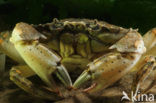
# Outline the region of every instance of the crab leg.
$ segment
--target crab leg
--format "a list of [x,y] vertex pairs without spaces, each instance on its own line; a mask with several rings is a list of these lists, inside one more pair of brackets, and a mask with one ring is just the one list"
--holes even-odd
[[31,68],[27,67],[29,66],[23,65],[22,66],[18,66],[12,67],[12,69],[10,71],[10,79],[21,88],[25,90],[27,92],[37,97],[45,99],[54,100],[58,98],[60,98],[56,96],[56,93],[45,91],[47,90],[43,90],[43,88],[35,87],[35,85],[31,84],[33,83],[26,78],[33,76],[34,74],[35,76],[35,72],[32,71]]
[[143,41],[139,33],[135,32],[137,31],[130,30],[130,32],[124,37],[115,44],[110,47],[110,49],[112,49],[117,50],[111,53],[109,53],[98,58],[88,65],[88,69],[83,72],[78,78],[75,82],[73,86],[74,88],[78,88],[87,81],[92,80],[93,84],[96,84],[95,87],[87,91],[90,93],[98,94],[102,93],[102,90],[109,86],[118,80],[128,72],[131,70],[131,69],[137,62],[140,58],[142,53],[146,52],[145,51],[145,49]]
[[40,43],[39,43],[38,39],[41,38],[45,38],[45,36],[41,34],[37,31],[31,26],[25,23],[18,23],[14,29],[12,34],[11,41],[14,45],[16,49],[22,57],[29,67],[31,67],[34,72],[49,86],[53,89],[52,90],[56,91],[57,86],[56,85],[52,77],[51,78],[51,73],[56,73],[59,78],[66,86],[70,86],[72,85],[71,80],[68,73],[64,67],[64,66],[60,64],[61,57],[57,55],[54,51],[50,50],[46,47]]
[[9,40],[10,36],[11,36],[11,32],[7,31],[5,32],[1,32],[0,35],[0,51],[8,56],[14,60],[21,64],[25,64],[24,60],[23,60],[17,51],[14,46]]
[[[156,66],[156,58],[152,57],[154,56],[149,56],[148,58],[147,56],[145,60],[146,62],[142,68],[137,72],[136,77],[135,77],[132,85],[132,89],[135,93],[136,96],[137,94],[137,93],[140,87],[141,83],[143,83],[146,78],[151,74],[153,70]],[[152,86],[148,86],[150,87]],[[151,88],[147,88],[149,89]],[[147,91],[146,89],[145,91]],[[153,86],[153,83],[152,84]]]
[[[147,52],[144,54],[143,55],[140,61],[135,67],[135,71],[137,71],[136,77],[133,82],[132,89],[136,94],[136,96],[139,89],[140,85],[140,84],[144,82],[147,77],[152,74],[154,68],[155,70],[156,66],[156,28],[153,28],[153,29],[149,31],[145,34],[143,38],[146,48]],[[156,78],[154,76],[154,79],[150,85],[145,89],[147,90],[143,90],[143,92],[147,92],[149,90],[154,86],[156,82]],[[138,71],[138,68],[142,66],[143,64],[144,66],[140,69]],[[147,58],[144,58],[145,57]]]

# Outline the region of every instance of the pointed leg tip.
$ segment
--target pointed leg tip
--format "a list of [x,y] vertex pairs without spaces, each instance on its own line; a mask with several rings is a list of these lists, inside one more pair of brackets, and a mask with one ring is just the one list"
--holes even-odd
[[71,87],[72,86],[72,82],[70,77],[67,71],[63,65],[59,66],[57,68],[56,74],[57,76],[66,87]]
[[89,80],[91,79],[91,74],[89,74],[88,70],[87,70],[83,72],[78,78],[73,85],[74,88],[78,88],[83,84]]

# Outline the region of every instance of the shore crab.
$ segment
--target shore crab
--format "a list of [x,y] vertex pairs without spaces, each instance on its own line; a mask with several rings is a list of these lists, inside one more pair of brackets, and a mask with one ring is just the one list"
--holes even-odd
[[[16,61],[21,65],[12,67],[10,71],[10,79],[21,88],[27,92],[37,97],[45,99],[56,100],[67,97],[65,91],[68,91],[68,96],[70,95],[69,91],[75,90],[79,90],[83,92],[87,93],[91,95],[101,95],[105,89],[113,84],[132,71],[136,71],[136,79],[134,79],[132,85],[132,89],[136,94],[140,87],[140,85],[150,74],[156,67],[155,57],[156,55],[156,29],[153,29],[146,34],[142,37],[136,30],[132,29],[126,29],[118,26],[112,25],[102,21],[93,20],[85,19],[68,19],[60,20],[54,19],[52,23],[43,24],[35,25],[31,25],[22,22],[17,24],[16,25],[12,32],[2,32],[0,35],[0,51],[7,55],[14,60]],[[36,74],[42,79],[47,86],[37,86],[31,82],[28,78]],[[155,84],[151,82],[151,85],[143,92],[147,92]]]

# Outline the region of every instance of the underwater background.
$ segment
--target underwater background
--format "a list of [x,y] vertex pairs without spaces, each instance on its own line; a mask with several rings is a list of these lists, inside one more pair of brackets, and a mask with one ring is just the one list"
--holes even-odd
[[18,22],[22,22],[20,21],[26,22],[31,24],[35,24],[51,22],[53,18],[57,18],[61,19],[66,18],[85,18],[96,19],[106,21],[112,24],[118,25],[124,27],[131,28],[129,27],[135,28],[139,28],[139,32],[144,33],[148,31],[150,29],[156,26],[156,1],[154,0],[0,0],[0,31],[10,28],[11,28]]

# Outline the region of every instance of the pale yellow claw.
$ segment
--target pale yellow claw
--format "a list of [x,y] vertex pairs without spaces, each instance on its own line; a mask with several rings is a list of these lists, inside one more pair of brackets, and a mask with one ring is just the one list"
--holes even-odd
[[[54,81],[51,76],[51,72],[52,74],[54,71],[58,72],[58,73],[61,77],[58,78],[62,78],[61,81],[64,80],[66,80],[62,82],[65,83],[66,86],[71,86],[71,83],[72,85],[68,72],[64,69],[66,68],[61,68],[63,67],[62,65],[60,69],[60,65],[58,65],[61,59],[61,57],[57,55],[54,51],[50,50],[44,46],[40,43],[39,43],[38,39],[40,39],[40,37],[44,37],[43,35],[38,32],[31,26],[25,23],[18,23],[13,31],[11,39],[10,39],[11,41],[14,45],[16,49],[29,67],[31,67],[34,72],[49,86],[50,86],[54,91],[57,87]],[[63,73],[62,76],[59,72],[60,70],[64,72]],[[55,70],[59,69],[58,70],[58,71]]]
[[[89,66],[88,70],[85,70],[83,74],[80,75],[80,76],[74,84],[73,86],[76,88],[78,88],[84,83],[89,80],[92,80],[92,82],[97,84],[94,88],[87,92],[95,94],[96,93],[102,92],[105,88],[109,86],[118,80],[123,76],[130,71],[130,69],[134,66],[141,56],[140,54],[134,53],[130,53],[126,55],[128,56],[124,56],[124,54],[116,53],[109,53],[99,58],[88,65]],[[130,56],[132,57],[134,58],[130,58]]]
[[83,72],[78,78],[75,82],[73,86],[74,88],[78,88],[87,81],[90,80],[94,83],[98,84],[92,89],[88,91],[89,93],[93,94],[97,94],[102,93],[102,90],[114,83],[131,70],[132,67],[137,63],[141,56],[145,51],[144,43],[142,38],[138,32],[130,30],[125,37],[122,38],[116,43],[112,46],[111,45],[110,49],[115,49],[116,51],[106,54],[98,58],[88,65],[88,69]]

